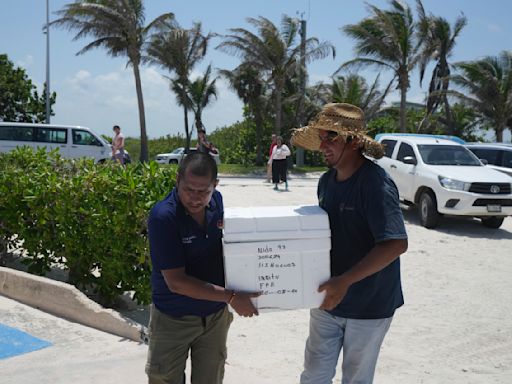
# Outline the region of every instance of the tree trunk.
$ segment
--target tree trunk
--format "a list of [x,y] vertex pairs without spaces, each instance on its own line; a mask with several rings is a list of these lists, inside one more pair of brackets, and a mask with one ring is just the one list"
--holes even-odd
[[280,134],[281,127],[282,107],[282,91],[283,87],[281,85],[279,81],[276,81],[275,98],[275,116],[274,133],[279,136]]
[[502,141],[503,143],[503,135],[504,127],[499,126],[501,127],[496,127],[495,130],[496,137],[496,141],[501,143]]
[[401,98],[400,105],[400,117],[399,124],[400,124],[399,128],[401,133],[406,133],[406,103],[407,89],[407,85],[405,84],[401,84],[400,89]]
[[261,113],[261,109],[258,102],[257,106],[255,108],[254,114],[256,129],[256,141],[257,145],[256,152],[256,165],[259,165],[258,166],[263,164],[262,147],[262,137],[263,127]]
[[186,139],[185,153],[188,153],[189,147],[190,149],[191,136],[189,131],[188,116],[188,109],[186,105],[183,106],[184,110],[184,123],[185,127]]
[[454,133],[453,121],[452,117],[451,108],[447,97],[445,93],[443,96],[443,100],[445,109],[446,123],[446,133],[449,135],[453,135]]
[[184,112],[184,121],[186,137],[186,142],[185,153],[188,153],[190,147],[191,137],[191,132],[189,131],[188,114],[187,100],[185,88],[185,84],[182,87],[182,97]]
[[141,146],[140,151],[140,162],[147,162],[149,159],[148,143],[147,138],[146,128],[145,113],[143,97],[140,75],[139,67],[138,63],[132,61],[135,80],[136,90],[138,102],[139,117]]

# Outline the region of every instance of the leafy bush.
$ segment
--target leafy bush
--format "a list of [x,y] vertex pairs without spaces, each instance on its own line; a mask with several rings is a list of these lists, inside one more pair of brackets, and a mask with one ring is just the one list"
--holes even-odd
[[30,272],[43,275],[57,262],[69,269],[70,281],[81,288],[91,288],[109,303],[123,291],[135,291],[134,298],[141,303],[148,303],[150,299],[148,246],[146,224],[148,212],[155,202],[163,198],[174,186],[176,167],[160,167],[155,162],[134,164],[124,167],[112,162],[97,166],[90,160],[63,160],[57,152],[46,153],[44,149],[34,152],[29,148],[21,148],[6,154],[0,154],[0,237],[11,247],[22,247],[26,252],[25,262]]

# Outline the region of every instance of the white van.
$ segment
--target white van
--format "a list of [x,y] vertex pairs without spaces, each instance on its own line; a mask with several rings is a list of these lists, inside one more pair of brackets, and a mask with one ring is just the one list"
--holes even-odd
[[100,135],[85,127],[75,126],[53,125],[33,123],[20,123],[0,122],[0,152],[8,152],[18,147],[29,146],[35,149],[45,147],[48,151],[58,148],[62,157],[67,158],[79,158],[83,157],[94,158],[96,163],[111,159],[111,146]]

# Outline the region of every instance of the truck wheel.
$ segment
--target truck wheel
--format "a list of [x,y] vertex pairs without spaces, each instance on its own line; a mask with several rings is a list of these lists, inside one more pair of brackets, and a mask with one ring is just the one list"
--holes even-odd
[[501,226],[504,220],[504,217],[488,217],[486,218],[481,218],[481,222],[483,226],[490,228],[497,229]]
[[420,219],[421,225],[427,228],[434,228],[437,226],[439,219],[439,214],[437,210],[437,206],[435,196],[430,192],[423,192],[420,197],[419,204],[420,215]]
[[170,159],[172,160],[169,160],[169,164],[178,164],[178,161],[174,159]]

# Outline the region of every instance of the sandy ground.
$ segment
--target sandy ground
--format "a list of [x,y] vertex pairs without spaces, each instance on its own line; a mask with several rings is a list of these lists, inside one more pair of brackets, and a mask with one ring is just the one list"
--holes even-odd
[[[409,250],[402,258],[402,277],[406,305],[397,311],[394,321],[383,345],[375,379],[377,384],[404,384],[427,383],[435,384],[512,383],[512,253],[512,218],[507,218],[500,230],[485,229],[477,220],[445,218],[436,230],[428,230],[420,226],[415,212],[404,211],[409,238]],[[0,361],[0,382],[5,383],[116,383],[131,384],[146,382],[144,369],[147,347],[118,337],[62,320],[0,297],[0,322],[25,330],[55,344],[43,350]],[[235,316],[228,340],[228,358],[225,377],[225,384],[280,384],[297,383],[302,368],[304,344],[308,333],[308,310],[263,313],[251,320]],[[291,178],[289,192],[273,191],[272,186],[259,179],[222,177],[218,189],[223,193],[225,205],[229,207],[246,206],[305,205],[316,204],[317,178]],[[334,381],[340,383],[340,371]],[[142,310],[142,319],[148,313]]]
[[[483,227],[478,220],[444,218],[436,230],[428,230],[419,225],[416,211],[404,211],[409,239],[409,251],[402,256],[402,278],[406,305],[397,311],[394,321],[382,347],[375,382],[384,384],[441,383],[512,383],[512,222],[512,218],[507,218],[500,230],[493,230]],[[304,345],[308,330],[308,310],[264,313],[253,319],[236,318],[229,335],[229,356],[225,383],[297,383],[302,367]],[[275,192],[270,185],[257,180],[243,180],[223,178],[218,189],[223,193],[226,206],[316,204],[316,179],[291,179],[289,192]],[[339,382],[339,371],[334,382]]]

